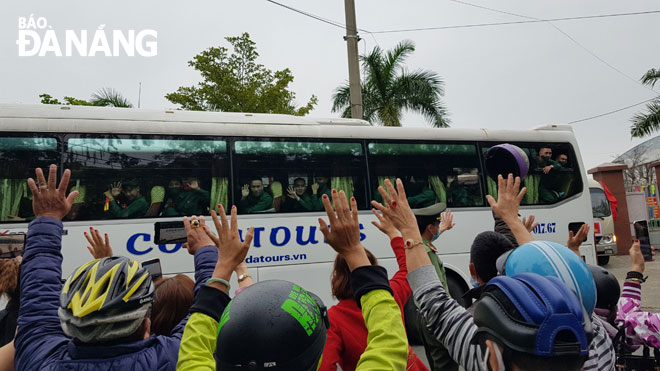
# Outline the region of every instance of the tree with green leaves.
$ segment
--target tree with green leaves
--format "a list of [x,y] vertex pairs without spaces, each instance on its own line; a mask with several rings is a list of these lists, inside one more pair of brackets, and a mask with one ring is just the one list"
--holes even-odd
[[[363,76],[361,89],[362,93],[364,118],[372,124],[388,126],[401,126],[401,118],[404,110],[421,113],[433,127],[448,127],[450,122],[446,108],[441,100],[444,93],[443,81],[435,72],[426,70],[418,70],[410,72],[405,68],[404,63],[407,58],[415,49],[414,42],[406,40],[396,45],[393,49],[385,52],[378,45],[369,54],[360,56]],[[350,92],[349,83],[336,88],[333,97],[333,112],[342,112],[342,117],[351,117],[350,106]]]
[[[647,112],[643,113],[638,113],[630,120],[632,121],[631,132],[632,137],[644,137],[660,130],[660,95],[646,105]],[[650,69],[641,79],[642,83],[651,87],[654,87],[655,83],[660,79],[660,70]]]
[[187,110],[237,112],[270,113],[289,114],[301,116],[305,115],[311,111],[317,103],[317,97],[313,95],[305,106],[296,109],[295,102],[295,93],[287,88],[294,78],[288,68],[277,71],[273,71],[256,62],[259,55],[256,49],[256,43],[251,40],[248,33],[244,33],[240,36],[224,38],[231,46],[231,50],[226,47],[212,47],[203,51],[188,62],[189,66],[200,72],[202,79],[196,86],[180,87],[176,92],[167,94],[165,98]]
[[131,108],[132,104],[122,94],[111,88],[101,88],[94,93],[89,101],[67,96],[63,98],[64,103],[53,97],[49,94],[44,93],[39,95],[42,104],[74,105],[91,106],[117,107],[126,108]]

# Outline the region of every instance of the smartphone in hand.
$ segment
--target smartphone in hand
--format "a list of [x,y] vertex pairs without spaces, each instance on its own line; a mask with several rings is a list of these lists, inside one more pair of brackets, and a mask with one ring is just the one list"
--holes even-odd
[[156,222],[154,226],[155,226],[155,240],[154,238],[156,244],[172,244],[183,243],[187,242],[187,234],[184,226],[183,221],[172,221],[170,222]]
[[150,274],[152,276],[152,280],[157,278],[162,277],[162,270],[160,260],[159,258],[155,258],[142,262],[142,267],[146,269]]
[[650,236],[648,228],[648,222],[645,220],[640,220],[633,223],[636,238],[640,241],[640,249],[644,258],[646,262],[652,260],[652,256],[650,240]]

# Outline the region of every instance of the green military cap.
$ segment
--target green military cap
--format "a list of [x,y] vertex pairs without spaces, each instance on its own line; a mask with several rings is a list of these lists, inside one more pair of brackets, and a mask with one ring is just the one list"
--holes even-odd
[[445,203],[437,203],[430,206],[422,208],[416,209],[412,209],[413,213],[417,216],[438,216],[447,209],[447,207]]

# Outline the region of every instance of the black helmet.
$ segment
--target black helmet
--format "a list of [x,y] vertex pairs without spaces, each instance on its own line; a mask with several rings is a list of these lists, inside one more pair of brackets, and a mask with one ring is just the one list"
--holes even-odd
[[596,308],[611,310],[616,306],[620,295],[620,286],[615,276],[605,268],[595,265],[586,264],[593,277],[596,285],[597,295]]
[[323,351],[326,339],[326,332],[329,325],[326,308],[319,299],[299,286],[288,281],[270,280],[257,283],[247,288],[233,299],[225,309],[221,317],[218,328],[217,345],[215,354],[217,370],[316,370]]

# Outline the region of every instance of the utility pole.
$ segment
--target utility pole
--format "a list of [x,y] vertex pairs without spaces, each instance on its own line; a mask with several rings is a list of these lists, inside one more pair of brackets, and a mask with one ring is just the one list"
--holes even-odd
[[358,43],[359,39],[357,31],[354,0],[345,0],[346,35],[344,38],[347,43],[350,93],[351,117],[358,119],[363,119],[363,111],[361,91],[360,76],[358,56]]

